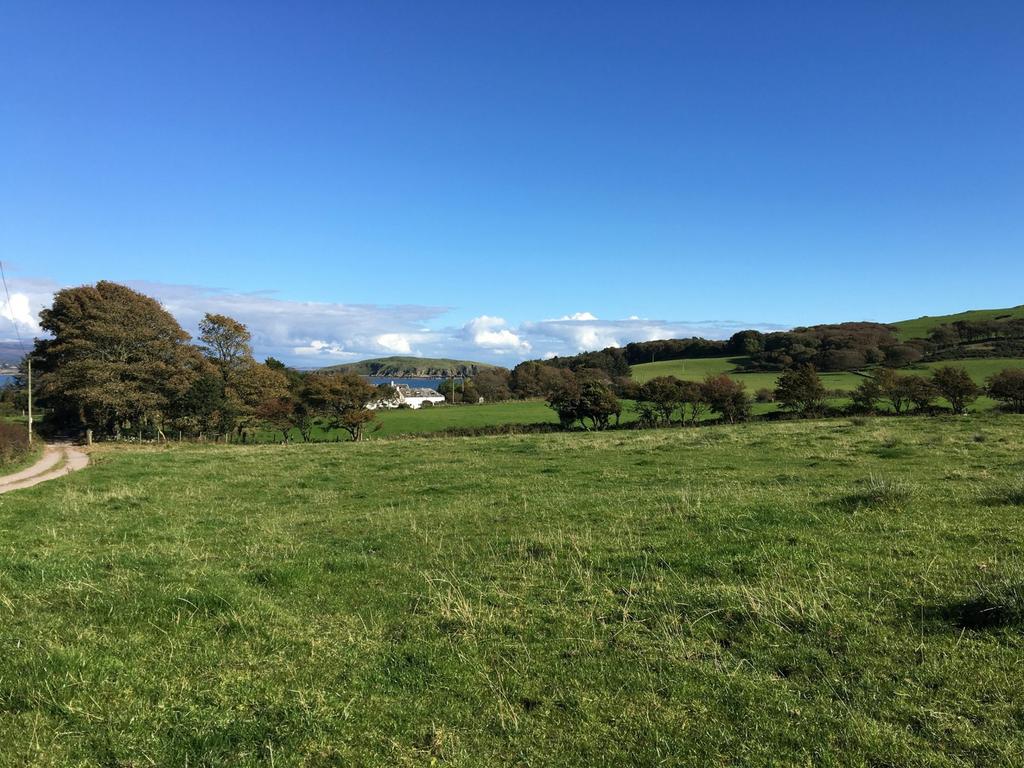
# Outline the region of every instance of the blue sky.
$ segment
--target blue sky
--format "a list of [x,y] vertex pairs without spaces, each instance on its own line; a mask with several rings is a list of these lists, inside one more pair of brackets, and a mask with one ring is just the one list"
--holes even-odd
[[131,282],[158,296],[190,328],[204,309],[231,310],[254,328],[259,350],[310,365],[389,352],[438,353],[508,361],[641,338],[857,319],[888,320],[1024,301],[1024,3],[925,2],[321,3],[4,3],[0,9],[0,249],[16,298],[0,309],[0,334],[10,338],[12,317],[32,333],[32,316],[55,288],[103,279]]

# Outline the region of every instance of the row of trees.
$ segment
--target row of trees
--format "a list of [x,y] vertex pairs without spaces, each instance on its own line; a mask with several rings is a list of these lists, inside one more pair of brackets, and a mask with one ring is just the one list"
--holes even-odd
[[[985,387],[979,387],[963,367],[947,366],[934,369],[930,377],[901,374],[889,368],[878,368],[873,375],[866,377],[852,394],[854,412],[877,413],[883,407],[899,415],[913,409],[921,412],[933,411],[939,398],[946,399],[954,413],[961,414],[983,393],[1001,402],[1003,409],[1024,414],[1024,369],[1007,369],[990,377]],[[707,413],[718,413],[724,421],[732,423],[750,418],[750,400],[742,384],[725,375],[707,377],[703,382],[684,381],[672,376],[657,377],[635,388],[632,393],[641,424],[645,426],[668,425],[677,417],[680,424],[694,424]],[[824,416],[830,394],[813,365],[805,364],[786,370],[778,379],[773,398],[784,410],[806,416]]]
[[119,284],[103,281],[96,284],[58,291],[51,307],[40,312],[40,325],[51,337],[37,340],[33,352],[39,405],[48,409],[51,428],[77,431],[90,428],[99,436],[122,437],[125,433],[163,435],[169,430],[193,436],[230,437],[264,424],[279,428],[287,441],[289,429],[296,428],[308,440],[315,421],[346,432],[357,441],[374,417],[367,404],[394,396],[388,389],[375,388],[360,376],[350,373],[302,374],[271,358],[261,364],[253,358],[250,333],[243,324],[225,315],[207,314],[199,324],[199,344],[193,344],[174,318],[155,300]]
[[999,339],[1024,339],[1024,317],[1007,316],[980,320],[962,320],[937,326],[930,331],[928,338],[933,345],[939,348]]
[[[968,406],[984,393],[1000,402],[1004,409],[1013,412],[1024,412],[1024,369],[1007,369],[988,378],[984,388],[975,383],[965,368],[957,366],[942,366],[934,369],[929,377],[913,374],[902,374],[890,368],[879,368],[865,378],[851,394],[854,408],[864,413],[877,413],[883,404],[897,415],[913,409],[921,412],[934,411],[938,398],[945,399],[954,414],[965,414]],[[786,409],[808,415],[824,412],[827,391],[813,366],[805,365],[788,370],[780,376],[774,398]]]

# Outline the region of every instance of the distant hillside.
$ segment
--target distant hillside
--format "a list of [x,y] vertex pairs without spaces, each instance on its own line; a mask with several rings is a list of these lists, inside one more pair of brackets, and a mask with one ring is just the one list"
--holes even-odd
[[940,325],[962,321],[975,322],[985,320],[1001,320],[1013,318],[1024,318],[1024,304],[1016,307],[1003,309],[986,309],[966,311],[960,313],[941,316],[924,316],[919,318],[901,321],[889,324],[897,329],[897,334],[901,340],[916,338],[926,338],[931,330]]
[[482,370],[498,367],[490,364],[471,361],[403,356],[391,356],[326,367],[320,370],[352,372],[369,376],[389,376],[397,378],[422,377],[436,378],[450,375],[463,376],[472,376]]
[[[5,367],[16,367],[23,358],[25,354],[23,347],[18,342],[4,341],[0,341],[0,366]],[[32,345],[32,340],[25,341],[25,345],[30,349]]]

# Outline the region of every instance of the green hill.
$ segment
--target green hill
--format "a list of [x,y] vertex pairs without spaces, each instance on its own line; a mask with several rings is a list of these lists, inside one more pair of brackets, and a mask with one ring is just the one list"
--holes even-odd
[[480,371],[497,367],[493,365],[479,362],[459,360],[405,356],[390,356],[325,367],[323,371],[351,372],[369,376],[392,376],[397,378],[420,377],[441,377],[450,375],[463,376],[472,376]]
[[952,323],[959,321],[975,321],[1016,318],[1024,318],[1024,304],[1013,308],[972,310],[954,314],[939,316],[923,316],[918,318],[891,323],[896,328],[900,339],[925,338],[932,329],[940,325]]

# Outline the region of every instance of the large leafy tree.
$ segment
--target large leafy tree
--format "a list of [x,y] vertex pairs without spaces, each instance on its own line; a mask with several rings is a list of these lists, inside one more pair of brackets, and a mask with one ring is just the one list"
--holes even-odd
[[37,342],[34,355],[37,360],[39,394],[43,403],[54,409],[57,422],[66,427],[87,427],[117,436],[130,422],[134,428],[146,420],[159,426],[172,402],[187,392],[202,368],[201,357],[175,319],[155,300],[117,283],[102,281],[96,284],[61,290],[55,295],[52,306],[40,312],[40,325],[52,338]]

